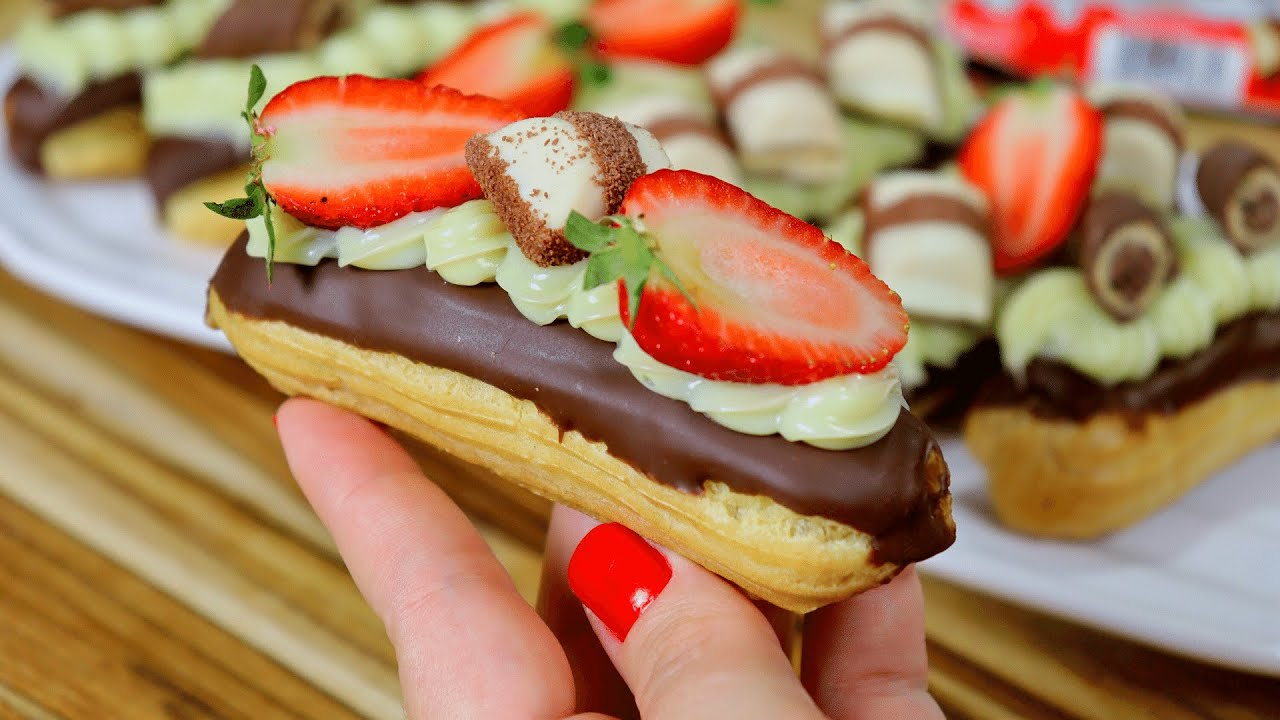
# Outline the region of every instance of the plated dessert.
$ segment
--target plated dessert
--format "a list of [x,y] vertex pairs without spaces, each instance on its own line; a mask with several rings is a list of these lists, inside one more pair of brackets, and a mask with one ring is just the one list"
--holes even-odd
[[810,610],[885,581],[905,565],[933,555],[953,542],[946,464],[928,428],[905,409],[893,357],[907,341],[907,317],[900,301],[860,260],[818,230],[717,177],[674,169],[652,133],[613,118],[583,111],[528,118],[514,105],[437,86],[353,76],[300,82],[273,98],[262,111],[261,190],[219,209],[250,217],[248,235],[230,249],[210,286],[208,320],[223,329],[244,358],[284,392],[310,394],[379,419],[561,503],[622,523],[690,557],[763,599],[796,611]]

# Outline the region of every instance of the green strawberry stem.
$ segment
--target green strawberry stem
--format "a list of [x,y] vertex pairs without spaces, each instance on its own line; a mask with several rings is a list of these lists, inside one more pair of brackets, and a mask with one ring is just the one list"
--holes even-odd
[[634,327],[638,314],[639,305],[654,268],[682,294],[696,310],[696,304],[669,266],[655,252],[654,239],[637,229],[631,218],[621,215],[606,217],[597,224],[576,211],[571,211],[565,227],[565,237],[573,246],[590,254],[584,278],[584,291],[622,279],[627,292],[630,325]]
[[262,165],[266,158],[267,137],[260,127],[259,118],[255,108],[265,94],[266,80],[261,68],[256,64],[251,67],[246,106],[241,115],[249,125],[251,136],[251,166],[246,181],[244,197],[230,199],[222,203],[210,202],[204,203],[207,208],[222,216],[242,221],[261,216],[264,220],[268,238],[268,246],[265,260],[268,283],[272,282],[276,235],[270,207],[274,202],[262,181]]

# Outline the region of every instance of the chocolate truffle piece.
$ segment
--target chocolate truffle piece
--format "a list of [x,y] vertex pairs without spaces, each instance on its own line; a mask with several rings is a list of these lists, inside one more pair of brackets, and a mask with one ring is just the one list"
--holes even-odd
[[1164,210],[1172,208],[1174,204],[1180,160],[1183,152],[1185,117],[1180,107],[1170,98],[1149,90],[1117,86],[1096,86],[1089,89],[1089,98],[1103,115],[1105,124],[1103,150],[1093,188],[1094,196],[1112,192],[1135,193],[1154,208]]
[[1206,210],[1221,224],[1228,238],[1244,255],[1280,244],[1280,170],[1275,162],[1253,146],[1239,141],[1228,141],[1215,146],[1203,155],[1196,177],[1197,187]]
[[466,157],[468,166],[524,256],[541,267],[571,264],[587,256],[564,238],[564,227],[572,210],[595,220],[617,212],[630,185],[640,176],[671,166],[658,141],[649,132],[614,118],[587,112],[561,112],[550,118],[530,118],[472,138],[467,142]]
[[1177,263],[1175,248],[1170,234],[1161,217],[1135,195],[1122,193],[1108,193],[1093,199],[1082,216],[1076,251],[1089,288],[1098,304],[1119,322],[1129,322],[1141,316],[1176,273]]
[[902,171],[881,175],[867,188],[863,202],[865,222],[862,253],[874,273],[900,295],[909,315],[986,326],[991,320],[994,291],[994,275],[990,241],[990,221],[987,200],[981,191],[959,176],[939,172]]
[[762,175],[779,177],[804,184],[818,184],[835,181],[842,177],[848,165],[839,110],[817,71],[802,61],[769,48],[745,47],[724,52],[708,63],[705,70],[710,90],[721,110],[744,169]]

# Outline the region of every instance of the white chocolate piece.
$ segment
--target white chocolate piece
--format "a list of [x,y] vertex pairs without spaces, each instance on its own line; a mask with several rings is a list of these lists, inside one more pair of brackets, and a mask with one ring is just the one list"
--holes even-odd
[[[557,117],[543,117],[519,121],[485,136],[506,166],[506,173],[520,189],[520,197],[549,230],[562,230],[571,212],[576,211],[590,218],[599,218],[607,213],[606,189],[596,181],[602,174],[589,142],[569,120]],[[671,166],[659,142],[647,131],[629,124],[627,129],[635,139],[648,173]]]
[[[740,186],[742,182],[742,172],[733,150],[715,134],[713,113],[709,105],[678,95],[648,95],[628,101],[600,107],[597,111],[651,131],[665,150],[673,169],[689,170],[709,175]],[[698,132],[698,126],[705,126],[706,132]]]
[[[1136,194],[1155,209],[1172,209],[1176,198],[1181,149],[1165,130],[1145,120],[1127,115],[1109,113],[1105,119],[1103,149],[1092,190],[1095,196],[1108,191],[1118,191]],[[1166,96],[1144,89],[1113,86],[1094,86],[1087,91],[1090,100],[1095,106],[1105,109],[1110,104],[1120,102],[1138,102],[1163,115],[1170,126],[1180,131],[1185,125],[1185,118],[1180,108]]]
[[728,103],[723,109],[729,130],[736,145],[743,168],[754,173],[778,176],[804,184],[817,184],[837,180],[846,169],[846,153],[839,112],[834,100],[820,83],[800,72],[774,74],[769,71],[793,61],[772,49],[760,47],[729,50],[706,65],[707,78],[714,92]]
[[741,186],[743,179],[741,168],[731,148],[719,140],[705,134],[694,132],[685,132],[671,135],[662,140],[663,146],[671,160],[672,168],[689,170],[712,176],[736,186]]
[[901,219],[891,216],[917,197],[921,203],[944,202],[967,208],[975,218],[985,219],[988,212],[987,201],[980,191],[959,177],[937,173],[905,171],[885,175],[869,187],[866,206],[867,234],[863,244],[865,256],[873,272],[901,296],[904,307],[911,315],[946,321],[958,321],[983,326],[990,324],[993,309],[994,275],[989,238],[970,224],[950,217],[931,218],[914,210]]
[[825,71],[834,95],[846,107],[933,133],[942,132],[947,120],[947,110],[935,54],[932,47],[893,27],[870,27],[846,38],[849,29],[862,24],[888,22],[916,28],[923,34],[925,30],[916,19],[898,9],[864,0],[860,2],[846,1],[829,3],[822,19],[822,33],[829,46],[824,59]]

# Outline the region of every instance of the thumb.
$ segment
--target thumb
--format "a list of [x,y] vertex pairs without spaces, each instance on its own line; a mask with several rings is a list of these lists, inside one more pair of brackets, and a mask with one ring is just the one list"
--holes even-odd
[[704,569],[668,551],[656,548],[632,531],[616,523],[595,528],[580,542],[569,563],[568,580],[575,594],[583,602],[602,645],[635,696],[642,717],[653,720],[691,720],[695,718],[821,718],[821,714],[800,683],[768,620],[737,590]]

